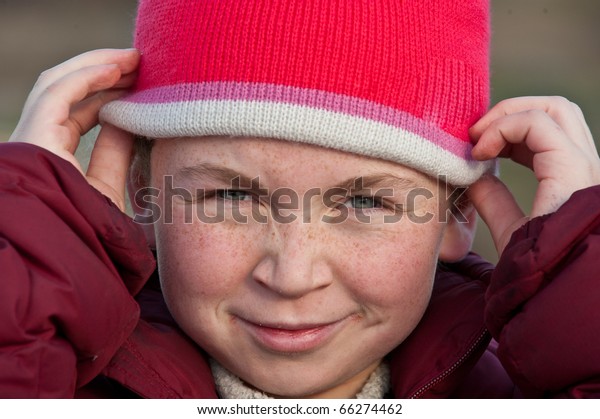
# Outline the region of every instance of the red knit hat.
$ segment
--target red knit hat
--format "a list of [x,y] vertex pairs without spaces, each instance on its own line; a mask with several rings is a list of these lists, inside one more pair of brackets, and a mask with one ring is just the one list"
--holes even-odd
[[449,182],[458,185],[469,185],[493,165],[472,160],[468,129],[486,110],[488,105],[489,8],[487,0],[212,0],[140,0],[134,45],[142,52],[139,80],[132,94],[105,106],[100,114],[102,119],[130,132],[152,138],[213,135],[270,137],[319,145],[401,163],[433,176],[446,175]]

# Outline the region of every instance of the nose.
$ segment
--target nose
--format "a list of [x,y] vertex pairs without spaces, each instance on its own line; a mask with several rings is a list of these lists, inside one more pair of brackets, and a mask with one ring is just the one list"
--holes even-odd
[[256,266],[253,272],[253,279],[266,288],[285,298],[299,298],[309,293],[329,286],[333,280],[333,271],[329,255],[327,241],[324,232],[319,230],[317,226],[299,222],[279,226],[264,243],[269,250]]

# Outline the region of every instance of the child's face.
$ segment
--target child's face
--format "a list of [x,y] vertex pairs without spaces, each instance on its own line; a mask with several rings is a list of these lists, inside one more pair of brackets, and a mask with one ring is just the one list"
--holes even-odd
[[[438,188],[434,180],[416,171],[396,164],[323,148],[277,140],[213,138],[189,139],[157,140],[152,155],[152,186],[161,189],[162,216],[155,225],[160,275],[164,293],[173,316],[184,331],[222,365],[254,387],[273,395],[299,397],[308,396],[352,397],[386,354],[403,341],[418,323],[428,303],[441,241],[447,224],[439,222]],[[269,195],[250,192],[244,182],[230,189],[234,172],[248,179],[258,178]],[[355,179],[363,177],[363,191],[350,191],[354,198],[343,197],[341,193],[329,192],[329,199],[317,194],[315,187],[323,194],[342,184],[352,188]],[[194,192],[184,199],[164,193],[164,175],[173,175],[173,186]],[[394,204],[405,205],[409,204],[399,221],[383,220],[392,216]],[[294,203],[296,195],[299,203],[274,215],[277,205],[268,199],[285,204]],[[204,217],[223,216],[223,221],[211,223],[200,222],[198,212]],[[386,189],[383,206],[369,197]],[[195,198],[196,189],[205,189],[206,197]],[[414,193],[415,188],[426,188],[433,196],[420,192]],[[433,215],[432,221],[424,222],[426,212]]]

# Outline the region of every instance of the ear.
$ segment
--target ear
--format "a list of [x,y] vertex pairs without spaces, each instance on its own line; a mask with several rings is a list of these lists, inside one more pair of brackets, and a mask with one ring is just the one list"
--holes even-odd
[[475,234],[477,222],[477,213],[475,208],[469,200],[461,209],[464,218],[451,215],[442,238],[439,255],[439,260],[446,262],[457,262],[464,258],[471,249]]
[[154,222],[149,222],[152,218],[152,212],[148,207],[148,203],[143,201],[140,196],[136,193],[144,188],[146,186],[142,183],[142,179],[139,173],[135,173],[135,167],[132,167],[127,185],[127,189],[134,216],[136,220],[148,220],[148,222],[142,222],[138,223],[143,230],[149,247],[154,250],[156,249],[156,243],[154,227]]

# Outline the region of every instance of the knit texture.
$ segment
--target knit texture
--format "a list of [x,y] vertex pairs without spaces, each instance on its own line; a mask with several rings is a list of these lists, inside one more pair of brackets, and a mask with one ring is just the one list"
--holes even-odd
[[[210,365],[215,382],[217,392],[221,398],[228,399],[271,399],[274,398],[259,390],[250,387],[240,379],[222,366],[213,359],[210,359]],[[390,391],[390,371],[389,366],[385,363],[381,363],[369,377],[358,394],[353,398],[360,399],[382,399]]]
[[217,1],[141,0],[138,11],[135,46],[143,53],[137,85],[130,95],[104,106],[101,119],[133,133],[153,138],[189,136],[246,136],[276,138],[318,145],[397,162],[414,168],[433,176],[446,175],[451,183],[466,186],[494,165],[472,160],[468,129],[488,108],[489,17],[487,0],[303,0],[223,0]]

